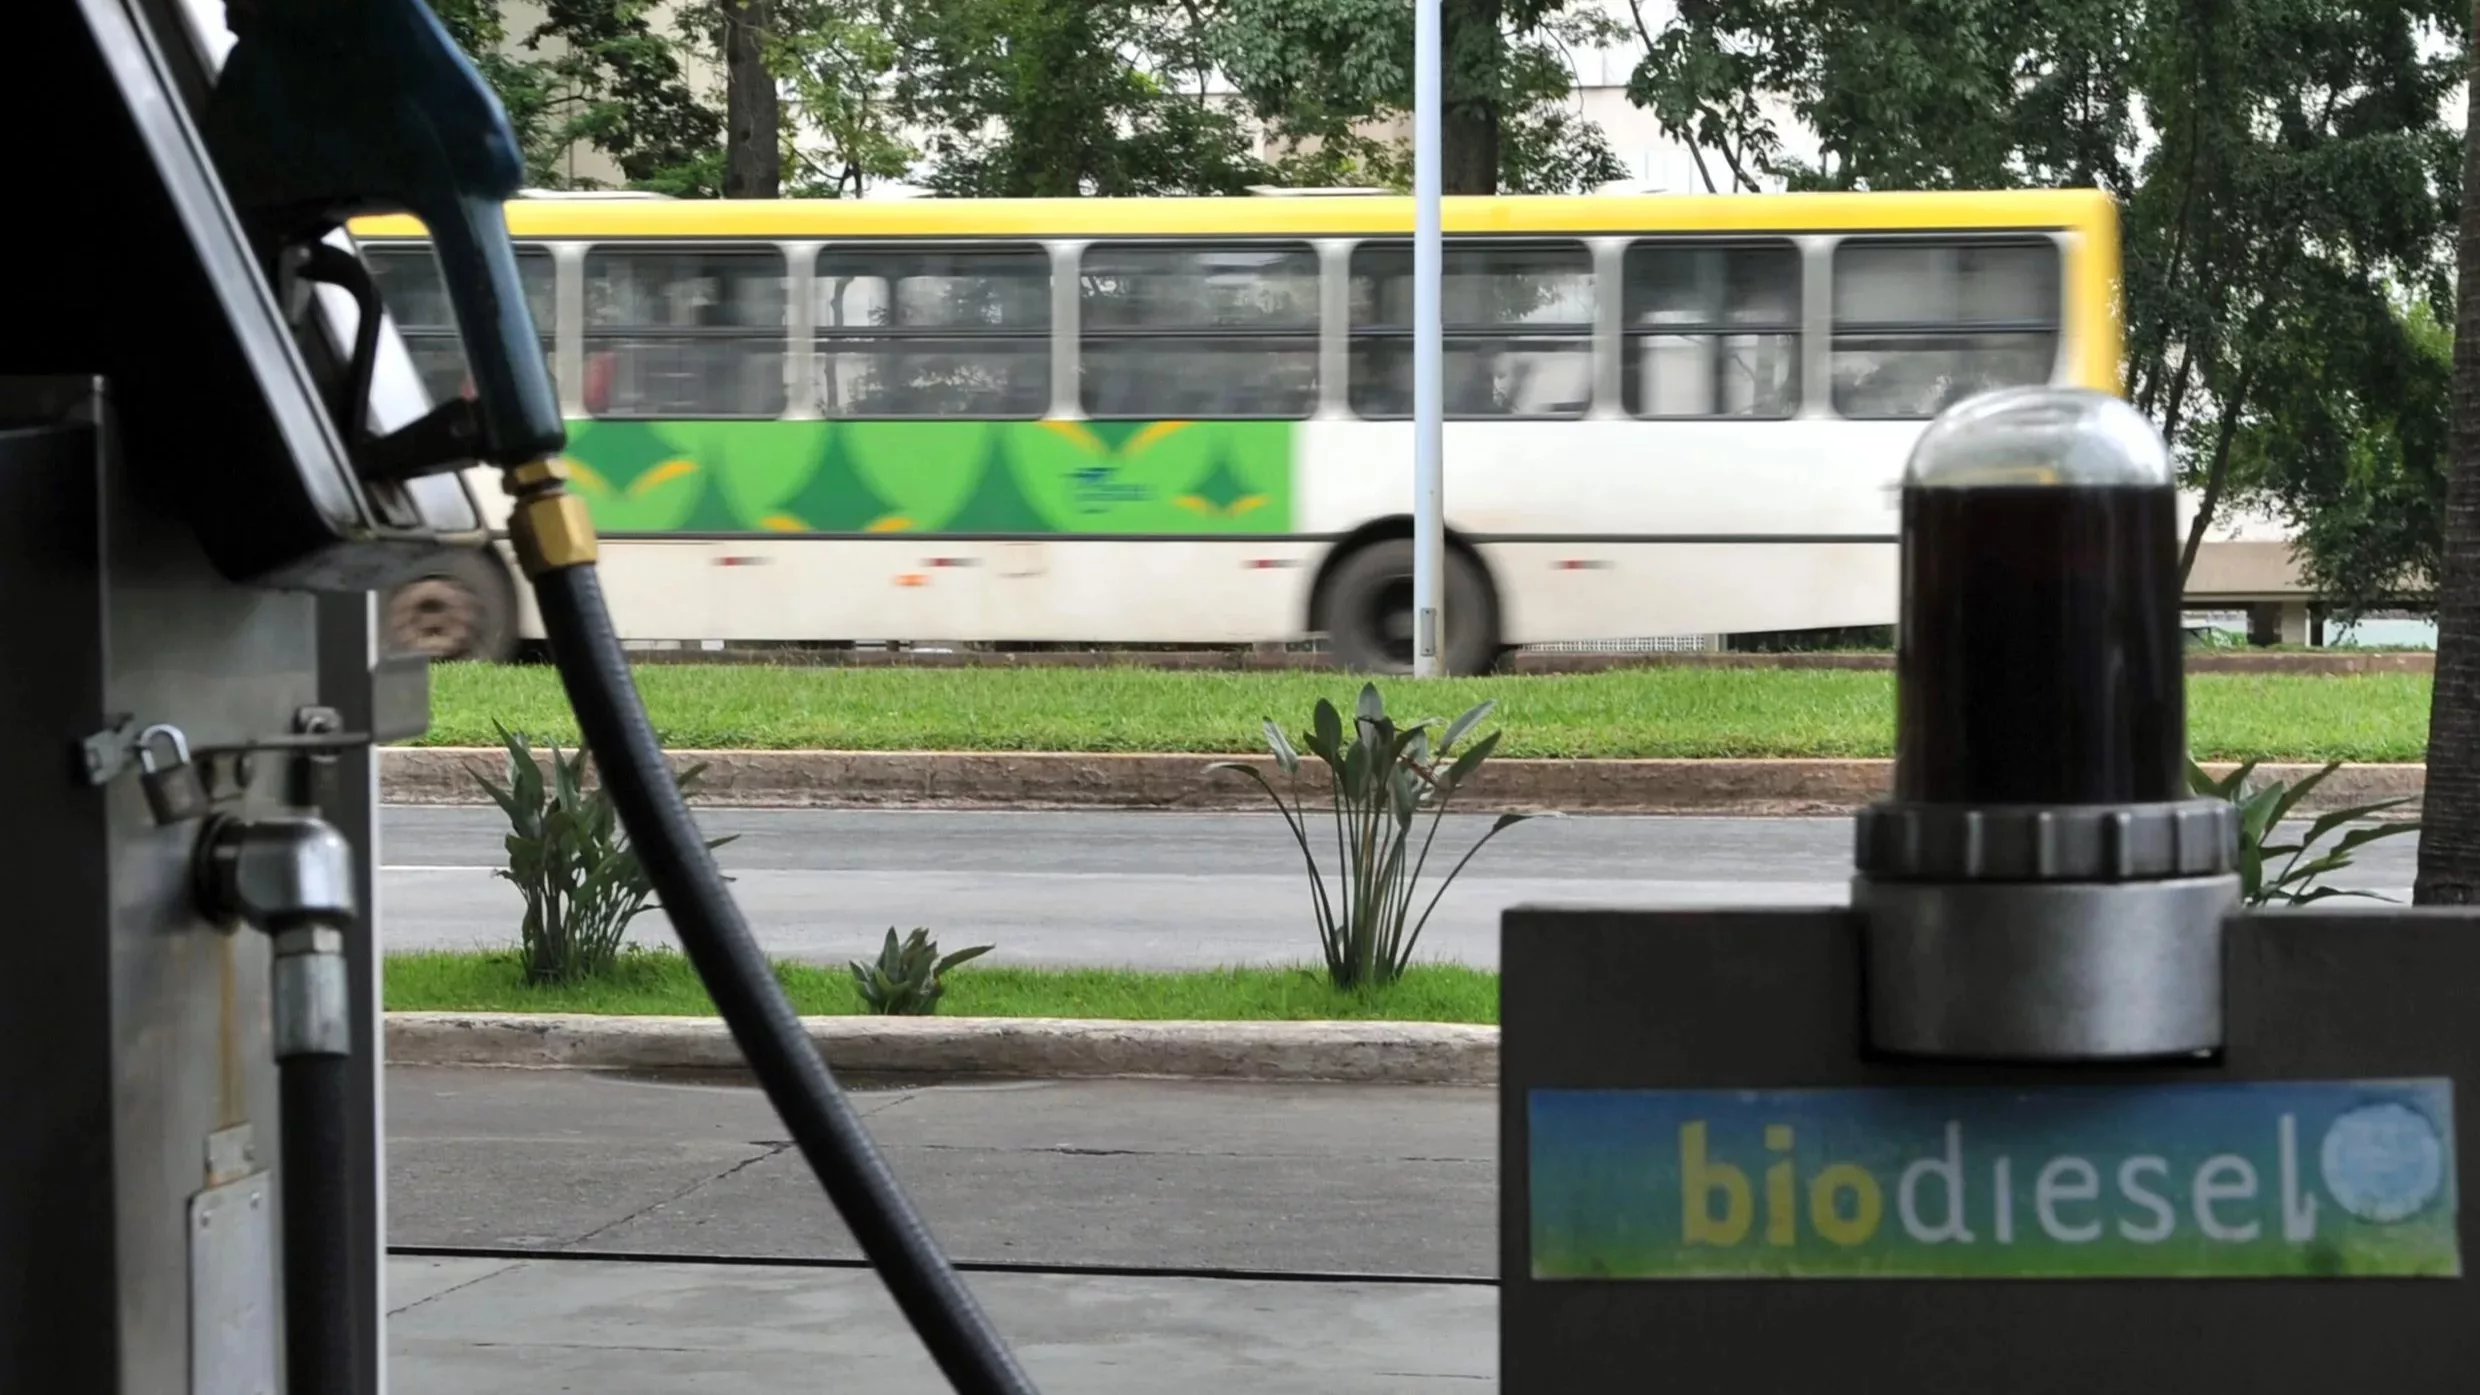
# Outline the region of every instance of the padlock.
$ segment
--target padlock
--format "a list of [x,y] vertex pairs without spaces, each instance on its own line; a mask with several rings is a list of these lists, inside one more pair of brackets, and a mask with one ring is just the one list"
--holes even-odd
[[[159,825],[172,825],[198,818],[209,812],[209,801],[199,770],[192,763],[186,738],[178,728],[166,723],[147,727],[139,736],[137,749],[142,787],[154,817]],[[169,765],[159,765],[156,754],[157,738],[163,738],[174,757]]]

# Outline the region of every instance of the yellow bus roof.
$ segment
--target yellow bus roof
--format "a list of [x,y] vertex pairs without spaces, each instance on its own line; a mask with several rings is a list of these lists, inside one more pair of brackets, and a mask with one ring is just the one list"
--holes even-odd
[[[514,200],[505,207],[509,232],[518,240],[1086,237],[1308,236],[1410,235],[1414,224],[1414,201],[1394,195],[1305,199],[1239,197],[1011,200],[934,199],[879,200]],[[2096,189],[2061,190],[1723,195],[1461,197],[1443,200],[1443,226],[1451,233],[1565,235],[1721,232],[1853,232],[2000,228],[2098,230],[2116,223],[2111,199]],[[357,218],[350,227],[357,239],[420,238],[424,229],[410,216]]]

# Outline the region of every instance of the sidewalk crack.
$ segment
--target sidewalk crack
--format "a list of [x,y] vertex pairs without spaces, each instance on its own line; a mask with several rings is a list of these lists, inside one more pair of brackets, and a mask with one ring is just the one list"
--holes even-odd
[[728,1179],[752,1167],[779,1156],[795,1146],[789,1141],[767,1141],[759,1144],[760,1151],[718,1172],[701,1177],[672,1193],[567,1241],[567,1247],[582,1247],[608,1233],[669,1206],[706,1187]]

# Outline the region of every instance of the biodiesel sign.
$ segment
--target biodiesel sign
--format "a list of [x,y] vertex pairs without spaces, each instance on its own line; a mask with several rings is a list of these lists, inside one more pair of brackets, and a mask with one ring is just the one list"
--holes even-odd
[[2447,1080],[2005,1089],[1758,1091],[1533,1091],[1529,1104],[1532,1267],[1536,1279],[1981,1277],[2168,1278],[2459,1276],[2451,1084]]

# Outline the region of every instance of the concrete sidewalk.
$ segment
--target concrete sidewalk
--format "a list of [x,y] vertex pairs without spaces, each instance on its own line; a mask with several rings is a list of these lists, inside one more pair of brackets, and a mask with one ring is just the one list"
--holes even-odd
[[[1404,1277],[1493,1278],[1497,1267],[1496,1102],[1492,1090],[1410,1086],[1272,1085],[1121,1080],[944,1086],[858,1094],[870,1131],[951,1258],[994,1263]],[[582,1072],[391,1069],[387,1106],[391,1245],[767,1259],[858,1258],[858,1249],[761,1094],[753,1089],[611,1078]]]
[[[397,1395],[685,1395],[689,1392],[834,1392],[838,1395],[929,1395],[949,1389],[872,1272],[704,1265],[398,1258],[390,1261],[389,1388]],[[1490,1287],[1291,1284],[1205,1280],[972,1275],[971,1285],[1040,1389],[1067,1395],[1382,1395],[1496,1389],[1496,1291]]]
[[[1493,1389],[1496,1381],[1495,1287],[1497,1224],[1494,1093],[1450,1088],[1091,1081],[918,1088],[856,1095],[885,1154],[952,1259],[1017,1265],[1189,1271],[1140,1278],[972,1272],[966,1278],[1046,1391],[1233,1395]],[[391,1244],[498,1250],[496,1257],[390,1260],[390,1389],[404,1395],[833,1390],[852,1395],[945,1388],[870,1270],[694,1260],[853,1259],[858,1251],[761,1095],[744,1086],[613,1078],[580,1072],[392,1068],[387,1103]],[[613,1263],[554,1255],[677,1255],[682,1262]],[[1358,1277],[1274,1282],[1266,1274]]]

